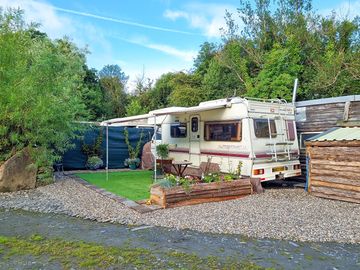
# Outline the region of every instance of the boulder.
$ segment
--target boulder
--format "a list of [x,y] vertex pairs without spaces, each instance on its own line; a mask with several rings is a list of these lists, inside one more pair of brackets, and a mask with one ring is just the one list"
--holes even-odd
[[250,178],[250,180],[253,190],[254,193],[263,193],[265,191],[263,187],[262,186],[261,182],[259,178]]
[[36,182],[37,168],[34,166],[30,166],[32,162],[29,152],[26,149],[17,153],[5,162],[0,166],[0,192],[9,192],[21,190],[26,189],[31,189],[35,188]]
[[143,147],[141,159],[141,168],[145,170],[152,169],[153,169],[154,165],[154,158],[151,152],[151,142],[147,142]]

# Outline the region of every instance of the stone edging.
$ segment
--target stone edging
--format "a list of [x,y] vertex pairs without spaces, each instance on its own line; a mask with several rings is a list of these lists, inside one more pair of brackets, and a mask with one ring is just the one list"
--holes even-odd
[[134,210],[142,214],[143,213],[151,212],[155,210],[157,210],[156,209],[139,204],[134,201],[128,199],[112,193],[96,186],[75,175],[69,175],[71,178],[88,188],[89,188],[101,194],[102,195],[122,204],[129,208]]

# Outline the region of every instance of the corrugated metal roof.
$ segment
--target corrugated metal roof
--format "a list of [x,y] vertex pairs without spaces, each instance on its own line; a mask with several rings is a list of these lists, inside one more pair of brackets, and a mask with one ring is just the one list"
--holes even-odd
[[348,101],[360,101],[360,95],[350,95],[348,96],[344,96],[328,98],[317,99],[313,100],[299,101],[295,103],[295,104],[297,108],[302,107],[317,105],[329,104],[334,103],[344,103]]
[[347,141],[360,140],[360,127],[343,127],[345,128],[340,128],[332,129],[317,136],[313,137],[310,141]]

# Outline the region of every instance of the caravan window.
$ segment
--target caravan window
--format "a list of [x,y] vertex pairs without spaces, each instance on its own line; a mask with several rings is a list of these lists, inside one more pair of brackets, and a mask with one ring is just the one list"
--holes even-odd
[[207,141],[241,141],[241,122],[235,121],[227,122],[229,121],[225,122],[205,122],[205,130],[204,139]]
[[290,120],[286,120],[287,130],[287,134],[288,140],[293,141],[294,141],[296,137],[295,134],[294,121]]
[[274,138],[277,136],[275,121],[273,120],[268,121],[268,119],[254,119],[254,123],[255,135],[257,138],[270,138],[269,131],[269,121],[270,123],[271,133],[271,137]]
[[199,125],[198,117],[193,117],[191,120],[191,131],[193,132],[197,132],[198,130],[198,123]]
[[187,124],[185,123],[173,123],[175,124],[171,124],[170,129],[170,133],[171,137],[176,138],[183,138],[187,137]]

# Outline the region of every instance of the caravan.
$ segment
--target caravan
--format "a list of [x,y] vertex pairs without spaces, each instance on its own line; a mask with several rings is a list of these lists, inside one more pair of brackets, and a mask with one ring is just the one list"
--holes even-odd
[[156,131],[152,140],[153,150],[158,143],[164,143],[169,145],[170,157],[177,161],[190,161],[193,168],[199,168],[202,163],[210,162],[218,164],[222,172],[232,173],[236,171],[240,163],[242,175],[258,178],[262,181],[281,179],[300,175],[299,151],[294,114],[294,105],[282,100],[265,100],[236,97],[232,98],[203,102],[193,107],[172,107],[151,111],[145,115],[103,121],[103,125],[126,124],[137,122],[138,125],[145,124],[153,126]]

